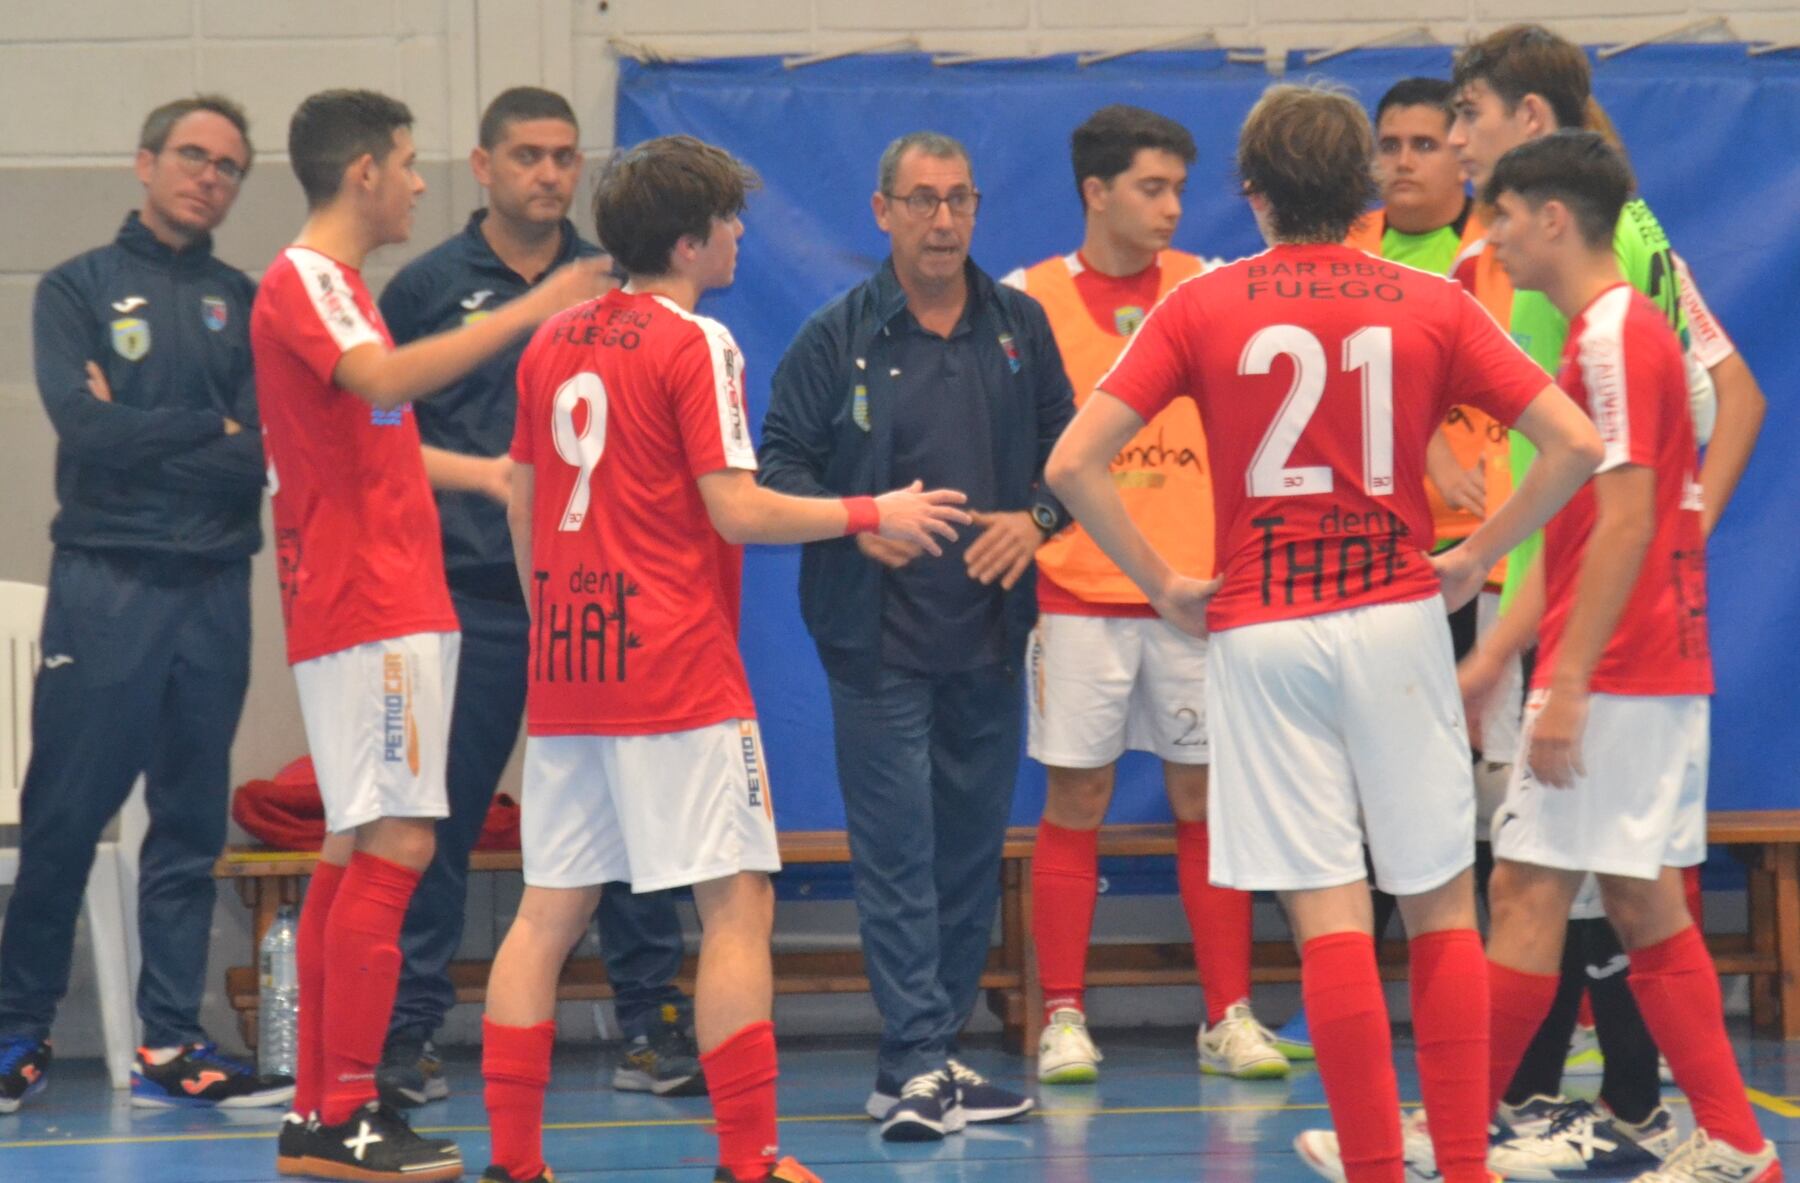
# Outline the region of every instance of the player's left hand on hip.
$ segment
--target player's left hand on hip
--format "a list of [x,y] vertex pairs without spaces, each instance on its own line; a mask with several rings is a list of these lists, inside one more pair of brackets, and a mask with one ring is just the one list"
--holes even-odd
[[982,531],[965,553],[965,563],[970,577],[985,585],[998,581],[1003,589],[1010,590],[1028,569],[1037,548],[1044,540],[1043,534],[1025,510],[989,513],[975,512],[970,515],[974,525]]
[[1551,690],[1532,724],[1528,754],[1529,766],[1537,780],[1554,788],[1569,788],[1586,772],[1580,749],[1588,711],[1589,697],[1583,692]]

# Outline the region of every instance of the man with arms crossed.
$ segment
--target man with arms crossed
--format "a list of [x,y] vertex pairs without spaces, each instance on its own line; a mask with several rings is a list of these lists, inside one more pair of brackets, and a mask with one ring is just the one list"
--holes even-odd
[[[1485,1011],[1486,976],[1471,887],[1474,800],[1467,741],[1443,614],[1477,592],[1495,557],[1545,520],[1578,486],[1600,456],[1592,426],[1456,284],[1339,246],[1371,195],[1371,132],[1362,108],[1344,94],[1277,85],[1254,107],[1240,135],[1238,162],[1246,193],[1271,250],[1192,279],[1156,309],[1057,446],[1048,477],[1083,525],[1165,616],[1196,635],[1212,631],[1207,713],[1214,730],[1214,878],[1237,889],[1279,891],[1301,950],[1303,990],[1323,1083],[1343,1148],[1342,1176],[1356,1183],[1399,1183],[1403,1174],[1401,1127],[1388,1021],[1376,965],[1363,846],[1369,846],[1378,883],[1396,895],[1409,933],[1418,1069],[1445,1180],[1486,1183],[1486,1033],[1468,1019]],[[1173,398],[1198,402],[1212,462],[1220,577],[1203,582],[1175,574],[1127,516],[1107,468],[1117,449]],[[1465,544],[1432,561],[1423,480],[1425,447],[1450,407],[1462,402],[1516,424],[1544,448],[1544,463]],[[1295,1142],[1310,1165],[1330,1133],[1315,1130]]]
[[401,967],[398,939],[409,900],[434,851],[434,820],[446,816],[445,757],[459,637],[445,582],[439,531],[409,402],[448,385],[558,309],[600,290],[598,265],[576,262],[485,320],[395,349],[359,271],[370,251],[408,238],[413,205],[425,186],[415,171],[410,111],[396,100],[369,91],[326,91],[304,100],[289,125],[289,153],[311,211],[299,236],[266,271],[253,313],[252,339],[268,453],[287,644],[326,813],[327,839],[302,912],[299,937],[300,1026],[295,1104],[279,1136],[279,1172],[358,1180],[459,1179],[463,1165],[454,1143],[418,1138],[399,1114],[377,1100],[375,1078]]
[[599,239],[632,278],[625,288],[557,316],[536,335],[521,362],[510,519],[518,569],[532,618],[523,828],[526,892],[491,971],[482,1066],[495,1160],[483,1177],[495,1183],[549,1183],[541,1145],[558,973],[610,881],[647,891],[691,885],[703,925],[696,995],[697,1032],[718,1136],[716,1183],[818,1183],[793,1158],[778,1160],[770,940],[774,897],[768,874],[780,868],[768,775],[737,640],[742,543],[787,544],[868,532],[934,553],[966,521],[960,492],[904,490],[875,498],[799,498],[758,487],[746,413],[743,357],[725,326],[692,311],[703,293],[732,282],[750,170],[724,152],[687,136],[651,140],[612,159],[595,195]]
[[[520,338],[415,410],[427,475],[437,492],[447,579],[462,635],[446,772],[450,816],[438,824],[436,854],[413,899],[400,943],[405,960],[377,1085],[389,1104],[414,1105],[449,1094],[430,1041],[456,997],[446,969],[464,931],[468,858],[514,746],[525,705],[529,620],[517,579],[505,515],[512,461],[506,456],[516,414],[515,372],[526,342]],[[498,94],[484,113],[470,165],[489,198],[461,232],[404,267],[381,293],[380,311],[398,345],[485,318],[569,261],[599,254],[567,218],[583,163],[575,114],[560,94],[521,86]],[[614,1087],[678,1096],[702,1088],[685,1001],[673,984],[685,956],[680,920],[670,893],[605,892],[598,912],[600,943],[627,1049],[613,1076]]]
[[[1111,799],[1116,762],[1128,746],[1153,752],[1162,759],[1166,791],[1176,820],[1178,882],[1207,1010],[1196,1044],[1202,1070],[1245,1078],[1283,1076],[1289,1066],[1249,1011],[1251,896],[1210,884],[1206,810],[1208,745],[1204,709],[1206,643],[1159,619],[1140,591],[1076,525],[1037,551],[1039,617],[1027,655],[1028,751],[1048,768],[1047,797],[1032,864],[1033,942],[1043,985],[1045,1028],[1039,1043],[1038,1077],[1046,1083],[1091,1083],[1101,1056],[1087,1032],[1083,982],[1098,885],[1097,833]],[[1118,105],[1099,110],[1072,133],[1072,160],[1087,227],[1080,250],[1012,273],[1004,279],[1043,304],[1078,402],[1083,402],[1159,298],[1204,268],[1200,258],[1168,249],[1181,215],[1181,197],[1196,150],[1191,135],[1176,122],[1141,108]],[[1191,401],[1175,401],[1118,454],[1111,471],[1134,520],[1178,570],[1201,579],[1213,575],[1210,483],[1199,416]]]
[[143,960],[136,996],[144,1040],[132,1077],[132,1104],[141,1106],[282,1105],[293,1093],[290,1078],[265,1076],[218,1053],[198,1022],[217,887],[212,869],[226,838],[231,750],[249,677],[251,556],[259,549],[262,464],[248,337],[252,280],[213,255],[211,232],[225,221],[253,161],[244,113],[233,101],[214,95],[173,100],[148,113],[134,163],[144,196],[110,243],[70,259],[44,275],[34,296],[33,351],[38,387],[57,437],[54,543],[23,793],[18,875],[0,932],[0,1113],[10,1113],[49,1082],[51,1022],[68,983],[76,924],[100,835],[143,773],[151,825],[141,847],[138,916]]
[[1684,900],[1681,869],[1704,860],[1710,672],[1698,464],[1681,347],[1661,310],[1627,283],[1613,251],[1613,232],[1633,185],[1629,168],[1596,132],[1559,132],[1516,148],[1500,159],[1483,188],[1495,211],[1489,239],[1517,289],[1542,293],[1570,323],[1558,381],[1591,413],[1605,443],[1606,457],[1594,479],[1546,528],[1543,553],[1511,611],[1486,644],[1505,654],[1537,635],[1540,649],[1524,726],[1528,759],[1518,763],[1496,822],[1489,957],[1492,1006],[1490,1108],[1497,1104],[1558,990],[1565,918],[1586,874],[1597,874],[1604,908],[1630,960],[1629,984],[1646,1025],[1692,1105],[1699,1130],[1660,1164],[1638,1178],[1657,1183],[1773,1183],[1783,1177],[1775,1149],[1756,1124],[1726,1032],[1716,970]]

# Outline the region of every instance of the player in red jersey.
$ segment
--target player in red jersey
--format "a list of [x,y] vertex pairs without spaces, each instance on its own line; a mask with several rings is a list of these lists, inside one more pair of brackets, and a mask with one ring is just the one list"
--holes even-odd
[[774,900],[768,874],[780,868],[768,776],[737,639],[742,543],[799,543],[867,532],[937,552],[968,519],[960,492],[912,488],[873,498],[802,498],[759,487],[744,399],[744,360],[726,327],[692,311],[703,292],[732,282],[745,194],[755,175],[725,152],[686,136],[654,139],[611,160],[594,201],[599,240],[632,278],[625,288],[554,317],[533,339],[520,363],[510,526],[532,624],[522,833],[526,890],[489,980],[483,1064],[495,1159],[483,1179],[504,1183],[548,1181],[540,1144],[558,973],[610,881],[628,881],[636,891],[692,886],[703,929],[695,999],[696,1031],[719,1139],[717,1182],[801,1183],[817,1177],[777,1151],[770,939]]
[[[1246,194],[1271,249],[1189,280],[1160,303],[1061,440],[1047,470],[1051,486],[1167,619],[1213,638],[1207,700],[1213,728],[1212,869],[1215,883],[1280,893],[1301,950],[1303,995],[1336,1130],[1304,1133],[1295,1146],[1320,1172],[1361,1183],[1399,1183],[1403,1176],[1401,1127],[1387,1016],[1377,973],[1362,845],[1367,841],[1379,885],[1396,895],[1411,939],[1413,1007],[1419,1073],[1444,1179],[1486,1183],[1486,1032],[1469,1018],[1486,1010],[1486,977],[1471,884],[1475,792],[1444,614],[1476,594],[1493,562],[1573,494],[1601,455],[1592,426],[1456,283],[1338,246],[1372,195],[1370,126],[1356,101],[1326,89],[1277,85],[1253,109],[1239,137],[1238,162]],[[1178,576],[1133,526],[1106,472],[1116,449],[1174,397],[1197,401],[1212,463],[1219,577],[1205,582]],[[1435,559],[1423,481],[1427,445],[1450,406],[1471,404],[1542,442],[1544,461],[1464,544]]]
[[251,330],[259,406],[264,423],[288,652],[325,807],[328,836],[302,912],[299,943],[300,1033],[295,1103],[279,1135],[278,1171],[360,1181],[460,1179],[463,1167],[454,1142],[419,1139],[399,1114],[377,1102],[375,1079],[401,964],[396,940],[412,893],[434,850],[434,819],[445,816],[444,762],[459,635],[444,579],[438,528],[409,402],[449,383],[558,309],[602,291],[598,264],[575,264],[478,324],[395,350],[359,271],[372,249],[408,238],[413,204],[425,186],[414,170],[409,111],[396,100],[368,91],[326,91],[302,102],[289,127],[289,152],[311,210],[299,236],[266,270],[253,308]]
[[1540,649],[1525,723],[1526,748],[1495,821],[1489,956],[1492,1000],[1491,1102],[1496,1104],[1557,991],[1565,917],[1586,872],[1597,874],[1605,910],[1630,960],[1629,984],[1645,1023],[1693,1108],[1699,1131],[1640,1180],[1769,1183],[1783,1176],[1774,1145],[1762,1137],[1726,1035],[1716,970],[1684,899],[1681,869],[1703,861],[1711,667],[1708,643],[1699,469],[1682,350],[1662,311],[1626,283],[1612,248],[1613,230],[1632,187],[1629,168],[1596,132],[1558,132],[1514,148],[1496,164],[1483,193],[1497,211],[1488,235],[1515,288],[1540,291],[1571,321],[1558,380],[1589,411],[1605,442],[1605,458],[1593,482],[1550,521],[1541,560],[1516,605],[1484,644],[1506,652],[1537,634]]

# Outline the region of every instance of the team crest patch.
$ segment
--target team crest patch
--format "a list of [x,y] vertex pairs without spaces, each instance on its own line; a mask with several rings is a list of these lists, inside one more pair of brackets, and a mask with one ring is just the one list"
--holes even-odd
[[1009,333],[1001,333],[998,338],[998,342],[1007,359],[1010,371],[1015,374],[1020,372],[1022,365],[1022,360],[1020,351],[1013,336]]
[[222,297],[207,295],[201,299],[203,323],[209,330],[216,333],[223,330],[227,326],[229,315],[229,306]]
[[111,340],[114,351],[125,360],[135,362],[147,354],[151,346],[151,331],[147,321],[136,317],[124,317],[111,322]]
[[868,401],[867,386],[858,383],[853,390],[852,413],[853,420],[858,427],[867,434],[871,429],[871,425]]
[[1114,315],[1115,329],[1119,336],[1131,337],[1146,318],[1145,310],[1135,305],[1127,305],[1115,309]]

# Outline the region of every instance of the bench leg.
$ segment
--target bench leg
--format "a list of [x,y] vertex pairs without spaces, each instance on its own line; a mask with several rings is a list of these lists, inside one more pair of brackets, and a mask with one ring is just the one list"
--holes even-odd
[[1770,846],[1769,856],[1773,864],[1773,913],[1768,921],[1774,930],[1780,968],[1778,984],[1779,1002],[1779,1036],[1787,1040],[1800,1039],[1800,845],[1786,842]]
[[[1765,848],[1757,848],[1746,857],[1746,888],[1747,924],[1752,951],[1761,956],[1778,957],[1779,948],[1776,915],[1775,877]],[[1750,976],[1750,1011],[1753,1029],[1762,1034],[1773,1035],[1779,1028],[1779,963],[1775,972],[1760,972]]]

